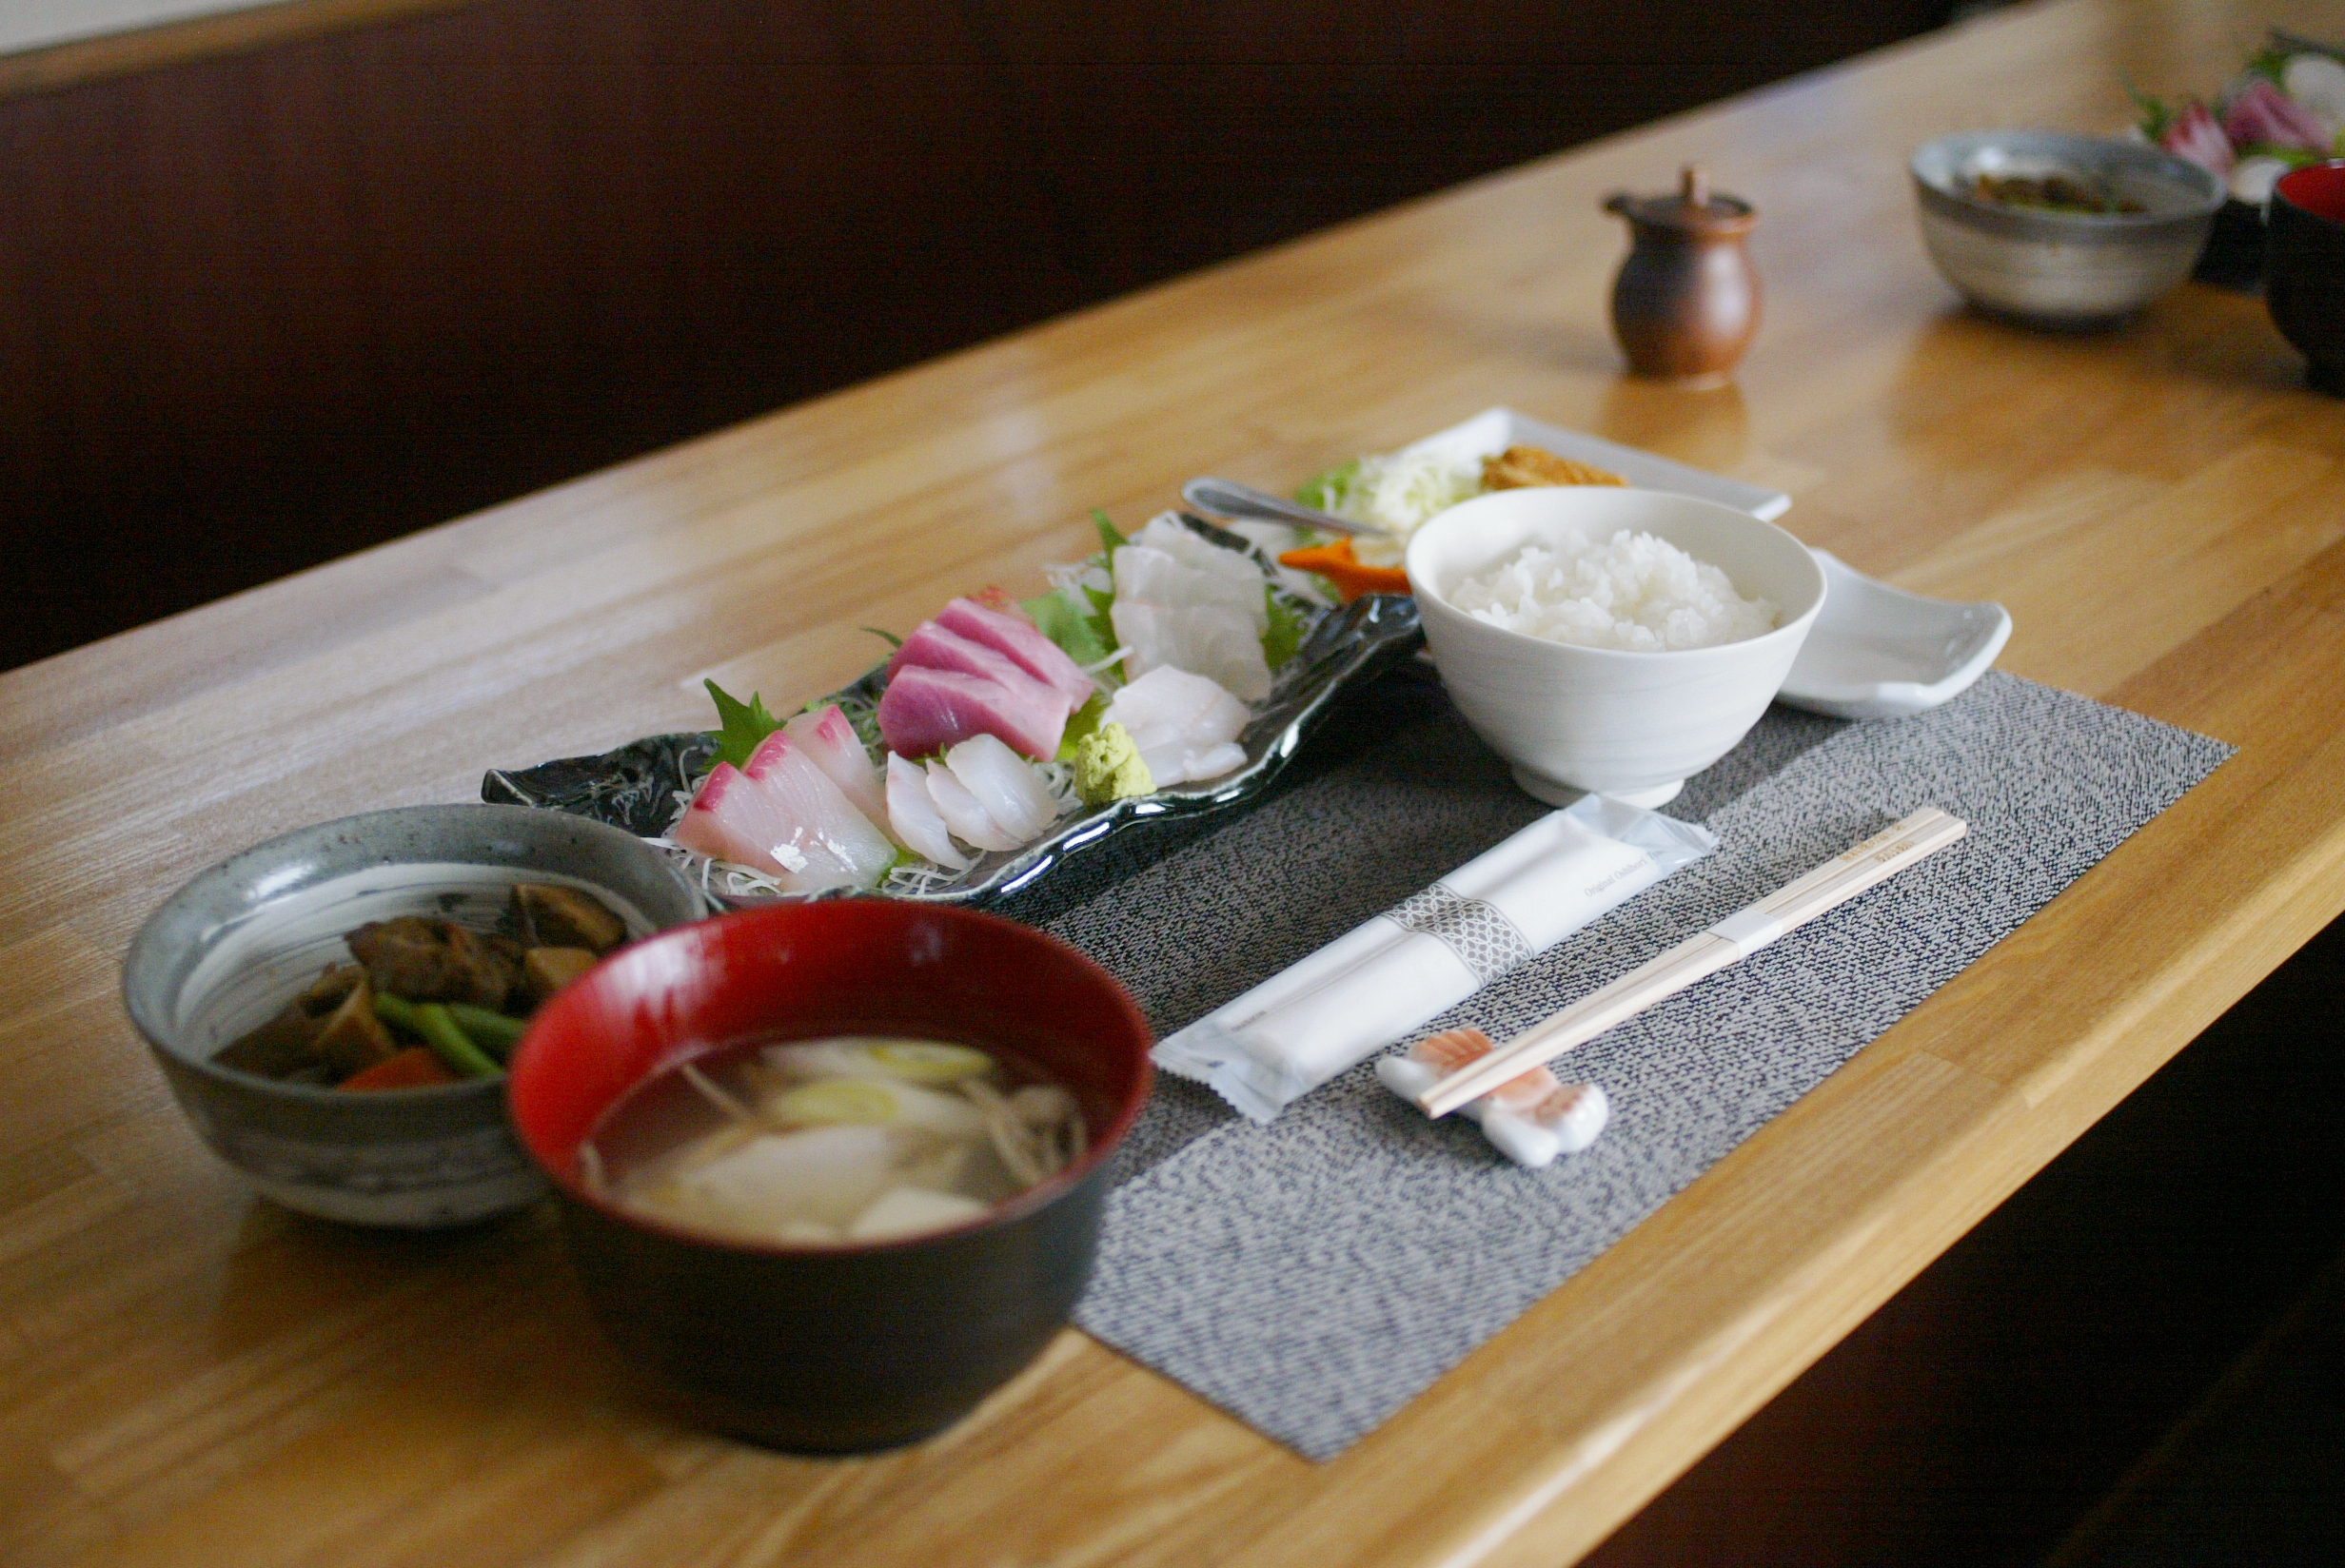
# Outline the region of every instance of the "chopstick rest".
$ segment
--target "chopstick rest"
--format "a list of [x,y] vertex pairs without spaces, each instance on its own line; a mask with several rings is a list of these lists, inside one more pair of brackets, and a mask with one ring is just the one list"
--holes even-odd
[[1561,811],[1547,813],[1460,868],[1164,1040],[1151,1053],[1158,1068],[1209,1085],[1242,1113],[1265,1123],[1285,1107],[1669,874],[1712,852],[1717,840],[1704,829],[1604,796],[1590,795]]
[[[1715,924],[1498,1047],[1460,1054],[1457,1067],[1412,1093],[1386,1081],[1433,1117],[1467,1107],[1658,1002],[1698,982],[1868,890],[1962,836],[1967,825],[1935,807],[1925,807],[1742,911]],[[1452,1034],[1470,1034],[1488,1045],[1480,1031],[1459,1030]]]

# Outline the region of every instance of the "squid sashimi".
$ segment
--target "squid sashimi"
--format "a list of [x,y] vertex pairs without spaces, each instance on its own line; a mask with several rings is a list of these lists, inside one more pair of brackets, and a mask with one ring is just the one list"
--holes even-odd
[[1065,696],[1071,710],[1087,701],[1097,686],[1063,649],[1028,620],[1019,616],[992,609],[963,597],[950,601],[935,618],[935,624],[1004,654],[1033,676]]
[[930,793],[925,769],[893,753],[888,756],[886,794],[890,824],[897,837],[913,851],[953,871],[966,870],[972,863],[952,841],[947,823]]
[[802,713],[790,719],[782,728],[866,818],[884,831],[889,827],[889,813],[882,783],[861,740],[838,705],[833,703],[817,712]]
[[1159,666],[1119,690],[1110,702],[1104,721],[1120,724],[1129,732],[1157,786],[1215,778],[1244,763],[1246,753],[1236,742],[1251,715],[1245,704],[1211,678],[1177,668]]
[[999,824],[995,823],[977,797],[942,763],[932,759],[925,767],[930,796],[954,835],[981,850],[1006,851],[1017,848],[1022,841],[1010,835]]
[[906,664],[889,680],[877,713],[880,730],[888,750],[909,757],[927,756],[977,734],[991,734],[1027,756],[1046,759],[1055,755],[1070,711],[1062,695],[1035,681],[1022,688],[960,672]]
[[975,796],[996,826],[1018,844],[1026,843],[1040,835],[1059,815],[1058,803],[1033,767],[994,735],[981,734],[951,747],[942,758],[950,772]]

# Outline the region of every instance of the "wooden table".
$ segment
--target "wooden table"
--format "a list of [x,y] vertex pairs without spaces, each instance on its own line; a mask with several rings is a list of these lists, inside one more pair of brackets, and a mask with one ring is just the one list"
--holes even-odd
[[[1986,123],[2108,128],[2126,114],[2119,81],[2210,90],[2267,6],[2068,0],[2018,11],[1553,160],[682,447],[0,678],[0,1561],[47,1562],[1538,1564],[1581,1554],[1849,1329],[2345,905],[2345,405],[2310,393],[2257,301],[2189,286],[2114,335],[2032,336],[1962,313],[1921,254],[1902,160],[1930,134]],[[955,591],[1033,579],[1083,549],[1093,504],[1136,522],[1207,470],[1275,486],[1498,403],[1793,491],[1799,534],[1909,588],[2006,602],[2019,624],[2004,667],[2236,742],[2241,755],[1897,1028],[1339,1461],[1314,1467],[1074,1332],[963,1425],[921,1448],[856,1463],[788,1460],[680,1429],[643,1396],[590,1327],[542,1213],[444,1238],[356,1234],[258,1203],[188,1133],[114,998],[120,954],[147,911],[196,870],[276,831],[374,806],[472,798],[482,771],[704,721],[701,675],[778,699],[830,689],[869,660],[868,625],[908,625]],[[1603,322],[1622,234],[1597,205],[1614,187],[1663,188],[1691,158],[1758,205],[1768,322],[1735,390],[1699,395],[1624,381]],[[2278,9],[2301,29],[2345,34],[2335,5]]]

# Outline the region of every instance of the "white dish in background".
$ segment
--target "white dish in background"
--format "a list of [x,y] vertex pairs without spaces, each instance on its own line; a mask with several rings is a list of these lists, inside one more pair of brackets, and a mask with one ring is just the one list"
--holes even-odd
[[1811,548],[1828,584],[1824,604],[1777,696],[1785,704],[1832,716],[1860,719],[1907,716],[1939,706],[1973,684],[1993,662],[2012,633],[2009,612],[1997,602],[1958,603],[1909,594],[1856,571],[1825,551]]
[[1636,488],[1687,495],[1736,508],[1770,521],[1788,510],[1792,499],[1784,493],[1718,476],[1630,447],[1537,421],[1508,408],[1498,406],[1403,448],[1409,455],[1430,454],[1475,459],[1494,455],[1512,445],[1526,444],[1616,473]]

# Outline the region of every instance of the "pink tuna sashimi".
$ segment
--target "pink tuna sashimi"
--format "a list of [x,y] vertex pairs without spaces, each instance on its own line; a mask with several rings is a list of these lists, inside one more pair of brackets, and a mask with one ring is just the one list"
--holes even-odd
[[932,621],[922,623],[892,657],[888,672],[891,679],[904,668],[918,667],[955,672],[992,680],[1021,694],[1034,694],[1053,701],[1062,699],[1063,694],[1033,676],[1025,667],[998,649]]
[[1003,653],[1036,679],[1064,695],[1071,708],[1079,706],[1097,691],[1094,681],[1054,642],[1022,617],[995,611],[966,598],[952,599],[935,618],[936,624]]
[[865,816],[786,730],[770,734],[753,753],[740,773],[771,805],[776,814],[771,855],[789,873],[782,882],[789,891],[809,892],[840,886],[861,888],[875,885],[895,861],[895,846],[875,823]]
[[889,813],[880,776],[859,736],[836,703],[816,712],[800,713],[784,725],[783,730],[867,819],[886,832]]
[[1032,683],[1022,690],[979,676],[919,665],[905,665],[889,681],[877,713],[887,749],[906,757],[929,756],[977,734],[991,734],[1028,757],[1046,759],[1054,756],[1067,719],[1069,708],[1057,693]]

